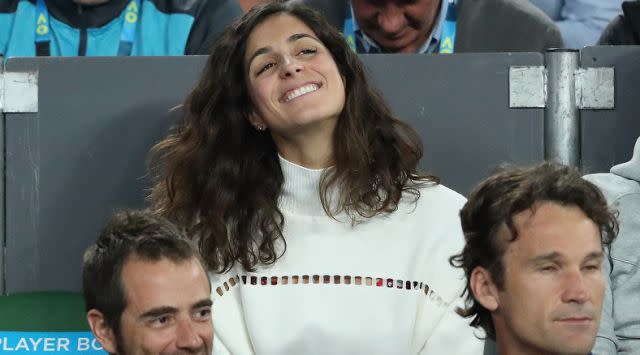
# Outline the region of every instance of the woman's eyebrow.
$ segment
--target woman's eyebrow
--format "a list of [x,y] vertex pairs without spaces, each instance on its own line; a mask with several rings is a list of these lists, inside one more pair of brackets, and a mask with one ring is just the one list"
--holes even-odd
[[[321,43],[321,41],[315,37],[309,34],[305,33],[296,33],[287,38],[287,42],[294,42],[301,39],[305,38],[309,38],[318,42],[319,43]],[[251,64],[254,59],[258,56],[269,53],[272,49],[272,47],[270,46],[266,46],[258,49],[253,53],[248,62],[247,66],[250,67]]]

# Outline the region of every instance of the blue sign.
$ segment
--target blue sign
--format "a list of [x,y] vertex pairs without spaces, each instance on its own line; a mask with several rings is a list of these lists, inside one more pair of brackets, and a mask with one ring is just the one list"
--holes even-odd
[[102,355],[106,354],[101,345],[95,338],[91,332],[22,332],[0,331],[0,353],[5,354],[24,354],[24,355],[60,353],[71,354],[94,355]]

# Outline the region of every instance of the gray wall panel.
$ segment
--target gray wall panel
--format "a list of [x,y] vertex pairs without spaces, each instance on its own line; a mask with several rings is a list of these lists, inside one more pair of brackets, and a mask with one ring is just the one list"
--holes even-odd
[[[453,56],[431,55],[424,56],[406,55],[373,55],[363,56],[383,94],[390,104],[395,114],[409,122],[420,132],[424,146],[423,169],[441,177],[442,183],[466,195],[474,185],[488,175],[501,163],[508,162],[525,164],[543,160],[543,109],[509,109],[509,66],[541,66],[543,60],[542,55],[536,53],[490,54],[458,54]],[[394,65],[392,71],[390,64],[392,56]]]
[[[145,159],[149,148],[164,135],[173,120],[165,112],[180,102],[194,84],[206,57],[139,58],[40,58],[14,59],[7,63],[10,71],[39,70],[40,105],[38,114],[7,115],[7,248],[7,292],[55,289],[80,290],[80,266],[82,252],[94,239],[108,215],[117,208],[142,206],[148,181],[145,177]],[[450,56],[365,56],[365,61],[394,112],[417,128],[424,141],[425,155],[422,164],[424,169],[441,177],[444,184],[465,194],[496,166],[505,161],[520,163],[539,161],[543,158],[542,126],[543,109],[508,109],[508,74],[510,65],[542,65],[541,54],[465,54]]]
[[148,181],[145,177],[145,162],[147,150],[161,137],[165,135],[170,124],[168,109],[180,103],[199,74],[204,58],[132,58],[88,59],[32,58],[7,61],[7,71],[39,70],[39,91],[40,105],[38,114],[7,114],[7,246],[6,293],[35,290],[80,290],[81,255],[87,245],[95,239],[100,227],[112,211],[121,208],[142,207]]
[[621,46],[616,47],[604,46],[600,47],[587,47],[581,51],[581,66],[586,68],[591,67],[615,67],[615,110],[581,110],[581,146],[582,166],[586,172],[608,172],[611,166],[627,161],[631,158],[635,141],[640,135],[640,46]]

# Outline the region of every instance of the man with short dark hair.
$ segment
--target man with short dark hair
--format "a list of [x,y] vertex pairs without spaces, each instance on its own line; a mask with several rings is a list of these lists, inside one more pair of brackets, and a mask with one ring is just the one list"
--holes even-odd
[[142,211],[118,212],[103,229],[97,241],[86,250],[83,262],[83,290],[87,312],[87,318],[92,332],[108,353],[115,354],[163,354],[184,353],[205,355],[211,353],[213,336],[211,313],[211,286],[203,264],[194,246],[184,238],[181,231],[166,220]]
[[461,253],[451,258],[451,263],[464,269],[467,279],[467,308],[459,310],[461,315],[472,318],[471,325],[484,329],[489,337],[496,340],[500,354],[590,354],[598,328],[605,286],[602,264],[604,256],[602,246],[609,246],[618,231],[617,222],[601,192],[592,184],[582,179],[577,169],[548,163],[528,168],[508,168],[490,177],[475,188],[460,214],[466,245]]
[[358,53],[419,53],[486,52],[513,52],[517,51],[540,52],[552,47],[562,47],[562,38],[558,28],[551,19],[527,0],[332,0],[288,0],[294,3],[300,3],[313,7],[322,13],[330,23],[342,32],[347,40]]

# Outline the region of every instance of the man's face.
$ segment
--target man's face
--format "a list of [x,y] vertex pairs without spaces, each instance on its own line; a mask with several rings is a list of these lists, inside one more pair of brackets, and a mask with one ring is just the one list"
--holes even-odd
[[213,331],[211,313],[210,286],[207,276],[197,259],[193,258],[177,264],[167,259],[154,262],[139,259],[134,256],[124,264],[121,276],[127,305],[123,312],[121,319],[120,337],[115,337],[122,342],[116,345],[119,354],[135,355],[140,354],[211,354]]
[[506,226],[500,233],[507,245],[503,260],[505,271],[504,286],[502,290],[497,289],[497,308],[492,311],[499,346],[505,349],[506,353],[521,354],[537,353],[542,354],[588,354],[592,348],[598,328],[604,292],[604,280],[601,266],[603,258],[600,232],[597,225],[575,206],[563,206],[550,202],[542,202],[535,206],[534,212],[527,210],[514,216],[514,224],[518,231],[518,238],[512,242],[507,242]]
[[440,7],[441,0],[351,0],[355,19],[360,28],[383,49],[389,52],[415,53],[425,42],[433,27]]

